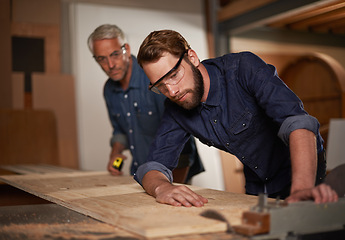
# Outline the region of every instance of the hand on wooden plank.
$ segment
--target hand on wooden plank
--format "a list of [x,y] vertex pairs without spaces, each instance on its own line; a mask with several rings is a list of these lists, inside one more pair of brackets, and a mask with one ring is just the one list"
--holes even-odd
[[165,204],[176,206],[181,206],[190,207],[194,206],[197,207],[201,207],[209,201],[200,195],[197,194],[191,190],[191,189],[184,185],[173,185],[167,178],[164,174],[156,170],[152,170],[145,174],[143,179],[142,184],[147,193],[155,197],[157,202]]
[[290,195],[286,200],[286,202],[290,203],[295,202],[307,200],[314,200],[315,203],[319,203],[334,202],[338,201],[338,196],[336,192],[329,186],[325,184],[321,184],[312,188],[306,189],[305,189],[293,192]]

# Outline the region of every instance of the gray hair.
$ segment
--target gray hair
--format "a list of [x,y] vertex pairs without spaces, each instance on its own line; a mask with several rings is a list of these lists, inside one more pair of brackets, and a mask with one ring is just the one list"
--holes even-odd
[[93,42],[97,40],[107,39],[118,38],[119,41],[121,45],[127,43],[126,37],[121,29],[115,25],[107,24],[103,24],[95,29],[93,32],[89,37],[87,41],[89,49],[90,49],[91,53],[93,53]]

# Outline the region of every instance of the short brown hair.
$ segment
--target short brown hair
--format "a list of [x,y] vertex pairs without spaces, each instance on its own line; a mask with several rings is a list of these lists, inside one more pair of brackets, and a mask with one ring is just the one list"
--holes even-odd
[[153,62],[158,60],[162,57],[163,53],[167,52],[175,56],[180,57],[182,53],[191,48],[188,43],[182,35],[175,31],[171,30],[161,30],[159,31],[154,31],[149,34],[144,40],[141,45],[139,50],[137,57],[138,61],[141,67],[143,63],[148,62]]

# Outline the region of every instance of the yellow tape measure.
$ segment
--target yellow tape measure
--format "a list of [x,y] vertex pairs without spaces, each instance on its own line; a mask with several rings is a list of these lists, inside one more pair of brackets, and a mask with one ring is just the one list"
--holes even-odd
[[119,157],[115,159],[113,163],[113,167],[118,170],[121,170],[123,163],[123,159]]

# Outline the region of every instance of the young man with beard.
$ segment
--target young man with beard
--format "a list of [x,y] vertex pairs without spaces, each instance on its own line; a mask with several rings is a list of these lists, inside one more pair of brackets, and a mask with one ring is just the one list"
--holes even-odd
[[170,30],[154,31],[146,37],[139,50],[138,61],[143,68],[150,81],[149,89],[157,93],[164,94],[169,100],[154,142],[150,150],[148,162],[140,166],[134,177],[149,194],[155,197],[158,202],[179,206],[202,206],[208,201],[185,186],[177,186],[172,184],[171,172],[176,165],[177,154],[189,137],[193,135],[206,144],[234,154],[243,163],[246,182],[246,193],[254,195],[265,192],[270,198],[279,196],[289,202],[311,199],[318,203],[338,200],[338,195],[328,186],[321,183],[325,175],[325,165],[323,141],[319,133],[319,123],[315,118],[307,114],[300,100],[279,78],[274,67],[267,64],[254,54],[247,52],[225,55],[221,57],[200,62],[196,53],[179,33]]
[[[164,106],[165,96],[160,96],[148,90],[147,86],[149,82],[148,78],[138,64],[136,59],[131,53],[130,45],[127,42],[123,31],[115,25],[105,24],[96,28],[92,34],[88,37],[88,46],[95,60],[109,77],[104,86],[104,96],[110,120],[113,127],[113,134],[110,142],[112,148],[107,167],[107,170],[113,175],[122,175],[121,171],[113,167],[113,162],[118,158],[126,159],[126,156],[122,154],[125,149],[129,149],[133,159],[131,164],[130,173],[133,175],[139,166],[145,162],[147,158],[149,147],[153,140],[164,110]],[[195,175],[204,170],[196,148],[195,143],[193,138],[189,138],[182,152],[177,153],[179,157],[176,163],[178,166],[174,172],[174,182],[184,183],[189,180]]]

